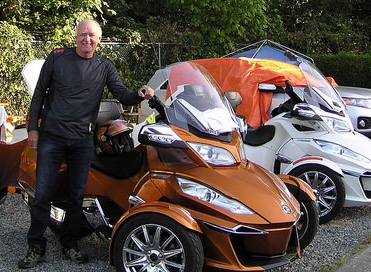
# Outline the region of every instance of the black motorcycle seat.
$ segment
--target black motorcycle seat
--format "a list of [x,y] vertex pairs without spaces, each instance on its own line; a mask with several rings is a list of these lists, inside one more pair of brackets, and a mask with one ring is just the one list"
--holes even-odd
[[142,164],[142,153],[136,149],[132,151],[124,152],[120,155],[112,155],[103,153],[95,154],[91,164],[91,167],[111,176],[119,179],[123,179],[128,177],[132,175],[139,170]]
[[246,135],[244,139],[244,143],[251,146],[258,146],[266,143],[273,139],[273,138],[275,134],[275,126],[271,125],[264,125],[257,128],[248,128]]

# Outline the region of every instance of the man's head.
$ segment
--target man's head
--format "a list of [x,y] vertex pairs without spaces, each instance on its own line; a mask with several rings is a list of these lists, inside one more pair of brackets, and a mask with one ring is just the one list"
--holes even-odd
[[97,46],[101,39],[102,35],[102,31],[100,26],[98,22],[94,20],[90,19],[85,19],[78,24],[76,30],[76,51],[78,55],[85,58],[89,58],[93,57],[94,52]]

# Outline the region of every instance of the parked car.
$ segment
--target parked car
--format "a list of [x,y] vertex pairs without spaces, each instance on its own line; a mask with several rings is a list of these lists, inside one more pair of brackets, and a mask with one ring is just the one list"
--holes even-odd
[[371,138],[371,89],[365,88],[345,86],[337,86],[336,89],[340,94],[344,101],[347,106],[347,110],[350,117],[355,130],[360,133],[361,133],[370,138]]

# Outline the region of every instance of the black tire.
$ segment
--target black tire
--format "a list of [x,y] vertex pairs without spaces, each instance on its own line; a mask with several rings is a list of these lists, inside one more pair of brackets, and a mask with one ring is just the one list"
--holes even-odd
[[319,214],[317,205],[315,201],[307,200],[309,201],[300,201],[300,208],[301,216],[299,220],[298,227],[298,233],[300,244],[301,251],[303,250],[311,243],[315,236],[317,232],[319,223]]
[[345,200],[345,188],[341,176],[337,174],[330,169],[321,165],[311,164],[307,164],[294,169],[288,174],[298,177],[310,185],[316,195],[317,199],[316,201],[318,206],[319,212],[319,223],[321,224],[326,223],[336,217],[342,208],[344,204]]
[[122,226],[115,239],[113,250],[114,264],[117,271],[128,271],[132,272],[139,271],[150,271],[145,269],[146,265],[152,269],[159,268],[155,271],[169,271],[202,272],[204,257],[202,244],[198,234],[184,227],[170,218],[163,215],[152,213],[146,213],[134,217]]
[[7,188],[4,188],[0,190],[0,205],[4,203],[7,197]]

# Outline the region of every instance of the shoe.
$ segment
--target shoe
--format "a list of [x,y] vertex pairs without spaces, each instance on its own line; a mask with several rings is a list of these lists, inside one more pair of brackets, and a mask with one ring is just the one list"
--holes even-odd
[[66,249],[68,248],[62,248],[62,252],[65,257],[70,260],[71,260],[76,263],[79,264],[87,263],[89,258],[88,259],[88,255],[80,252],[77,248],[72,248]]
[[35,267],[38,263],[45,262],[46,258],[45,257],[45,248],[39,245],[30,245],[28,250],[24,258],[18,261],[18,268],[21,269],[26,269]]

